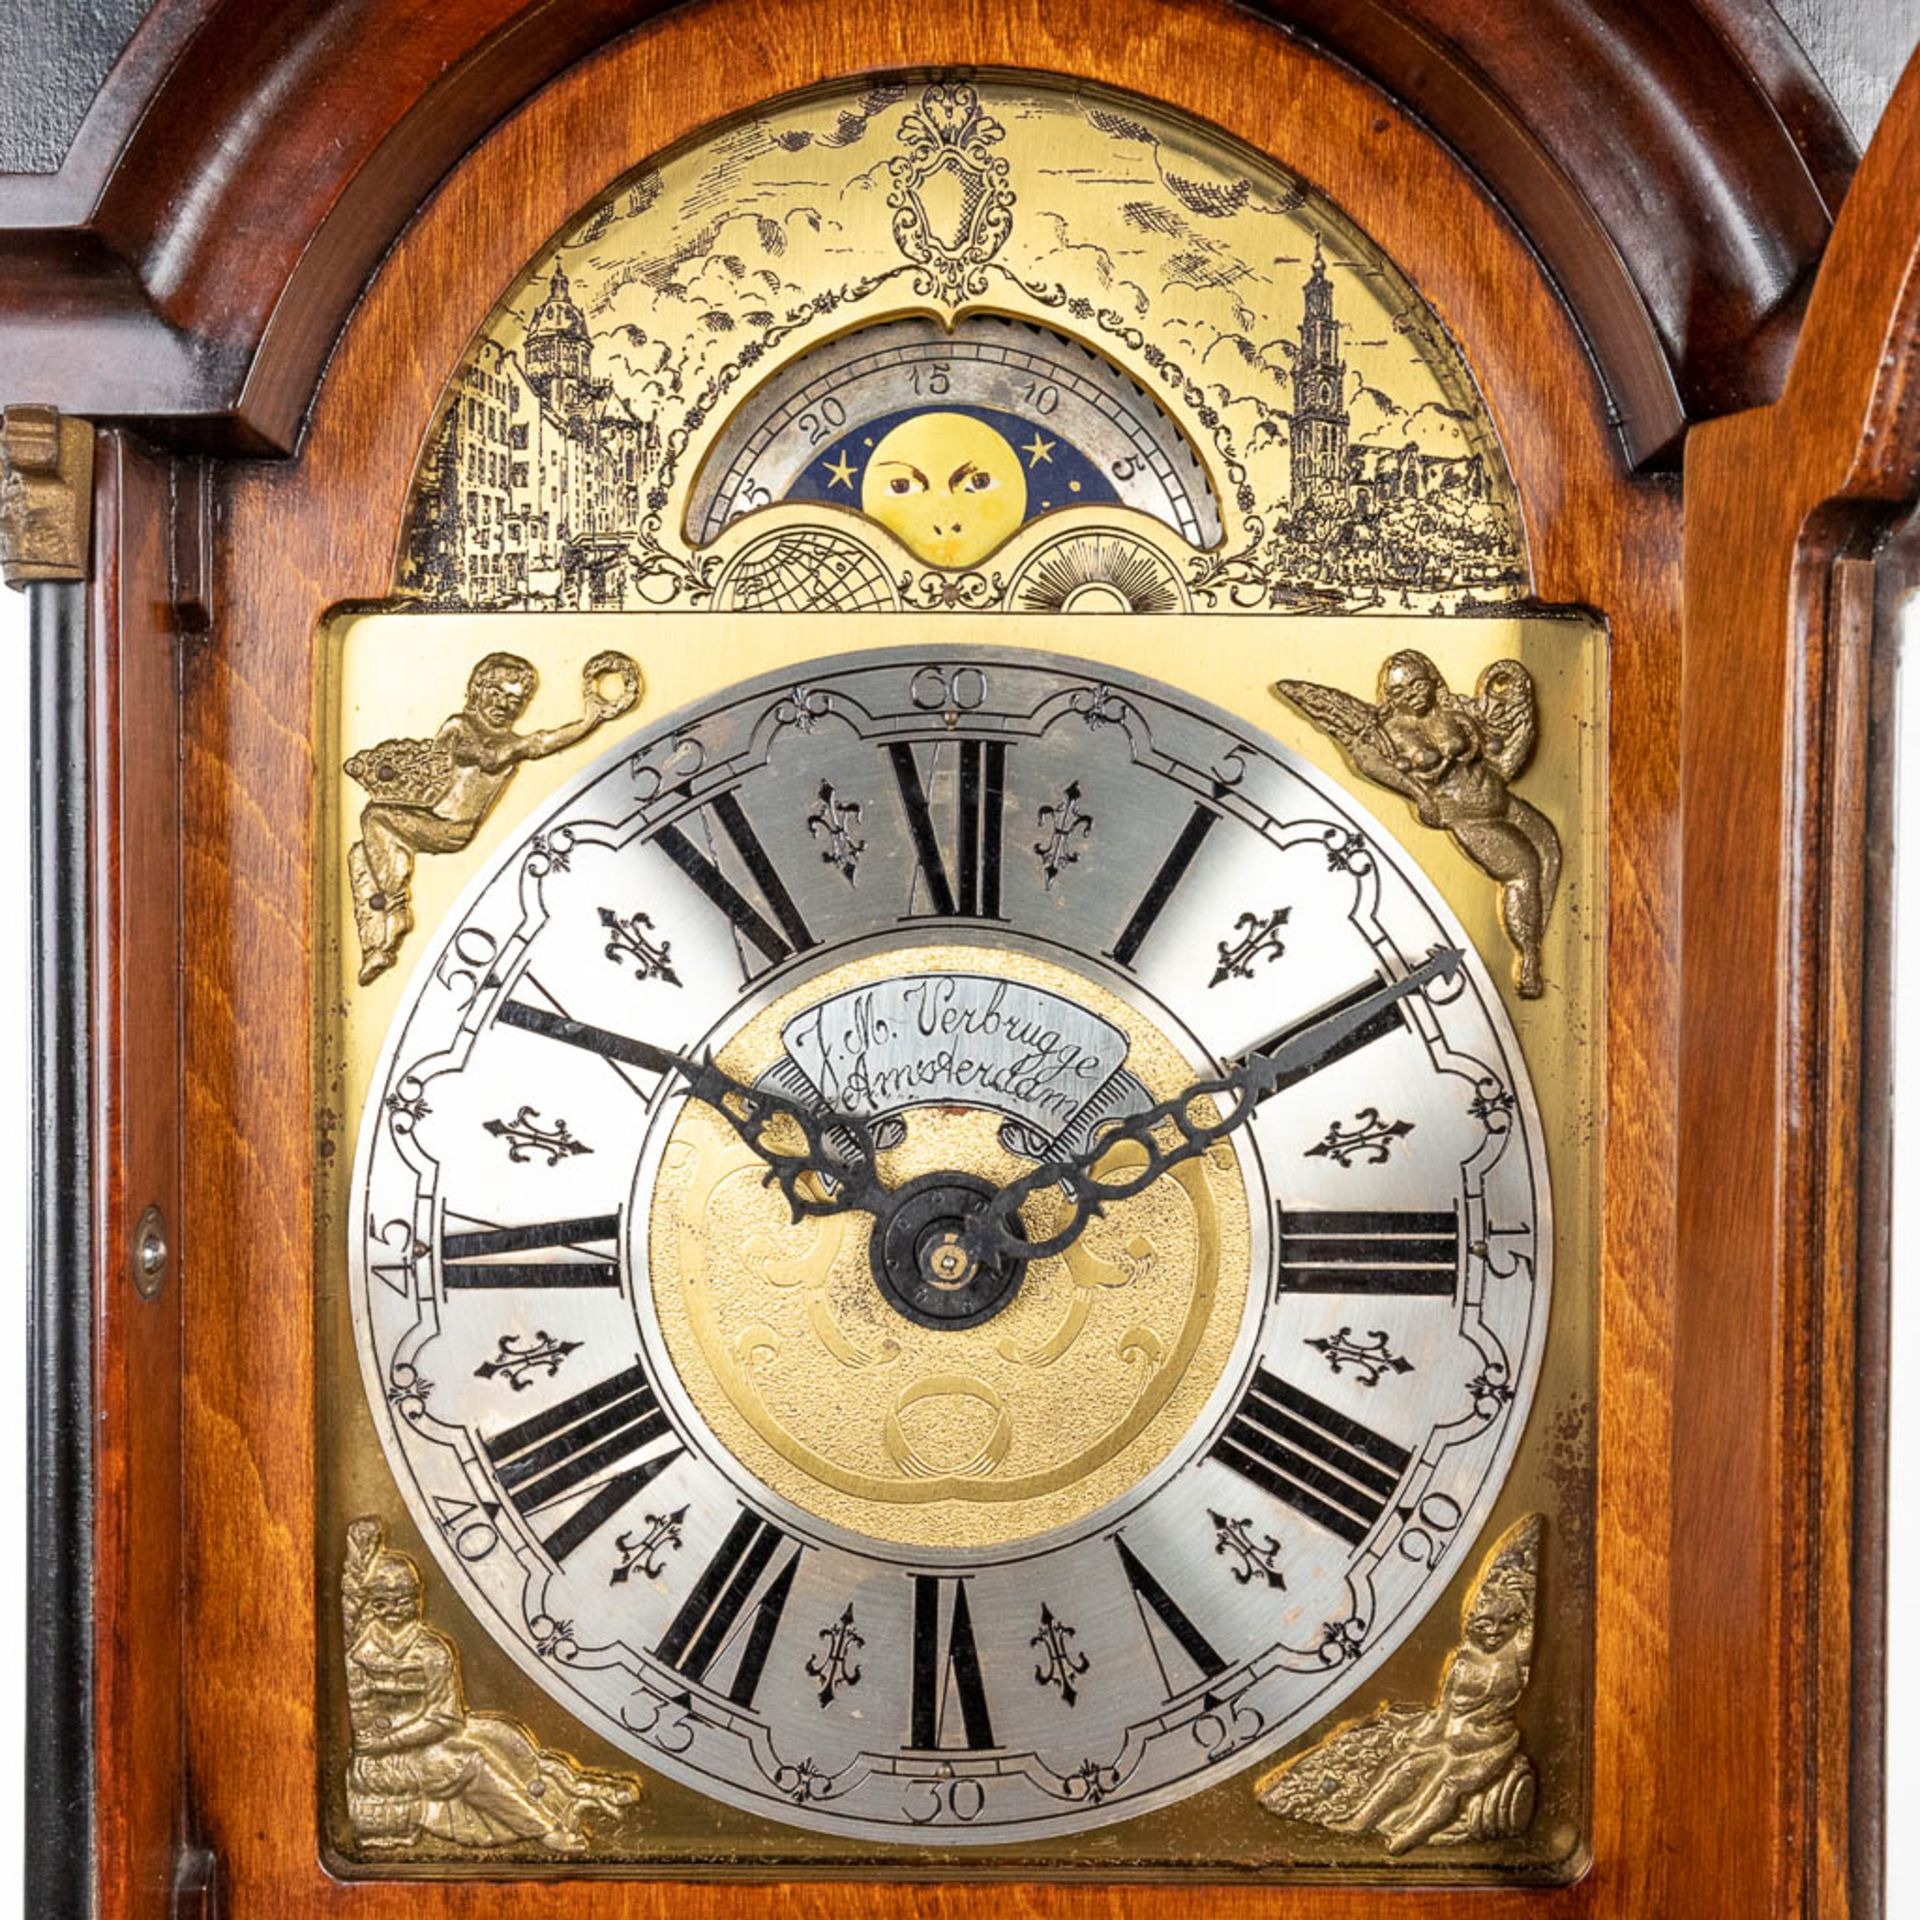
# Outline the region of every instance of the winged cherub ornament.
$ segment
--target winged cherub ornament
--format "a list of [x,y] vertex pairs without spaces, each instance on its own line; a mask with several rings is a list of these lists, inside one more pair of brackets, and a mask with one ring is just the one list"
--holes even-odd
[[595,655],[582,670],[582,717],[547,730],[515,731],[538,689],[538,674],[530,662],[511,653],[489,653],[471,670],[463,709],[447,719],[432,739],[390,739],[347,760],[344,771],[372,796],[361,817],[361,837],[348,853],[348,868],[362,953],[359,983],[365,987],[394,964],[400,943],[412,926],[411,887],[416,856],[460,851],[469,845],[521,763],[560,752],[633,707],[643,691],[639,670],[628,656],[612,652]]
[[1276,682],[1271,690],[1334,740],[1355,772],[1406,797],[1424,826],[1447,830],[1466,855],[1502,887],[1501,919],[1515,954],[1513,981],[1521,997],[1536,998],[1542,993],[1541,943],[1557,890],[1562,856],[1558,833],[1545,815],[1511,789],[1531,757],[1538,725],[1533,682],[1524,664],[1508,658],[1485,667],[1470,698],[1452,693],[1434,662],[1418,651],[1402,650],[1389,657],[1379,673],[1375,706],[1333,687],[1293,679]]

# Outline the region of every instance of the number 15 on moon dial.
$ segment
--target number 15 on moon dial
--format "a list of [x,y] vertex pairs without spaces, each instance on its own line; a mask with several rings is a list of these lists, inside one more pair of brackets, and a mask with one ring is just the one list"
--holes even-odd
[[415,974],[378,1071],[354,1174],[353,1311],[365,1385],[403,1496],[482,1623],[556,1701],[642,1762],[740,1808],[845,1837],[945,1845],[1062,1835],[1167,1804],[1269,1753],[1345,1700],[1418,1622],[1470,1551],[1516,1448],[1545,1341],[1552,1234],[1540,1125],[1514,1037],[1479,959],[1406,852],[1334,785],[1271,740],[1163,685],[1048,655],[867,651],[731,690],[609,754],[481,877]]

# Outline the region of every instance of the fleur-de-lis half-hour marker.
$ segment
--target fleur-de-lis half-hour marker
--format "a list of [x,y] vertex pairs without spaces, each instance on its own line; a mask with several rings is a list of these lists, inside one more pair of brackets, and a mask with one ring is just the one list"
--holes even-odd
[[1403,1138],[1414,1130],[1414,1123],[1401,1119],[1383,1123],[1378,1108],[1368,1107],[1358,1111],[1352,1128],[1343,1128],[1338,1121],[1330,1123],[1325,1138],[1303,1150],[1303,1157],[1329,1158],[1344,1170],[1359,1161],[1369,1164],[1387,1164],[1393,1141]]
[[657,1578],[664,1570],[666,1553],[679,1550],[683,1544],[683,1526],[689,1508],[684,1505],[665,1515],[646,1514],[646,1531],[637,1536],[631,1532],[622,1532],[614,1543],[621,1560],[609,1576],[609,1584],[626,1584],[636,1572],[647,1578]]
[[633,964],[635,978],[640,981],[657,980],[677,988],[682,984],[671,963],[671,941],[650,939],[655,924],[647,914],[638,911],[623,917],[606,907],[598,909],[600,922],[610,935],[604,952],[610,961]]
[[523,1336],[509,1333],[498,1337],[496,1356],[475,1368],[475,1377],[482,1379],[504,1378],[515,1392],[526,1389],[531,1374],[539,1370],[550,1378],[556,1375],[569,1355],[580,1348],[580,1341],[557,1341],[544,1331],[536,1331],[529,1341]]
[[1269,964],[1283,956],[1286,948],[1279,931],[1290,919],[1290,907],[1276,907],[1264,916],[1249,912],[1241,913],[1234,924],[1238,940],[1217,942],[1218,964],[1208,985],[1215,989],[1230,979],[1253,979],[1254,961],[1263,956]]
[[1044,1602],[1041,1609],[1039,1631],[1030,1639],[1030,1645],[1041,1652],[1035,1671],[1036,1684],[1057,1688],[1065,1705],[1072,1707],[1078,1698],[1078,1680],[1090,1670],[1090,1658],[1069,1645],[1077,1637],[1076,1629],[1063,1623]]
[[545,1154],[547,1166],[554,1166],[563,1158],[592,1153],[592,1148],[573,1137],[565,1120],[557,1119],[551,1128],[543,1127],[535,1110],[524,1104],[512,1120],[493,1118],[483,1122],[484,1131],[507,1143],[510,1161],[525,1165],[535,1153]]
[[866,1643],[856,1628],[853,1604],[849,1602],[839,1617],[816,1636],[827,1645],[807,1659],[804,1670],[809,1677],[819,1682],[818,1699],[823,1710],[830,1705],[839,1691],[859,1685],[862,1669],[853,1663],[853,1654]]
[[1354,1339],[1351,1327],[1343,1326],[1333,1335],[1308,1339],[1303,1343],[1323,1354],[1335,1376],[1352,1369],[1359,1376],[1358,1385],[1373,1387],[1390,1374],[1401,1375],[1415,1370],[1412,1362],[1391,1351],[1388,1333],[1380,1330],[1371,1331],[1364,1341]]
[[1081,809],[1082,789],[1076,780],[1066,786],[1058,801],[1039,807],[1036,818],[1037,828],[1043,837],[1034,843],[1034,851],[1041,863],[1045,886],[1049,888],[1065,869],[1079,861],[1081,846],[1093,833],[1095,822],[1093,816]]
[[859,800],[841,800],[830,782],[823,781],[818,789],[816,806],[807,821],[810,834],[825,841],[821,856],[824,863],[838,870],[850,885],[854,884],[858,862],[868,843],[854,835],[853,829],[861,819],[863,809]]
[[1216,1531],[1215,1555],[1234,1555],[1238,1563],[1230,1570],[1236,1583],[1246,1585],[1260,1578],[1271,1590],[1284,1590],[1286,1583],[1278,1564],[1282,1549],[1280,1541],[1273,1534],[1266,1534],[1261,1541],[1254,1537],[1251,1518],[1232,1518],[1211,1510],[1208,1516]]

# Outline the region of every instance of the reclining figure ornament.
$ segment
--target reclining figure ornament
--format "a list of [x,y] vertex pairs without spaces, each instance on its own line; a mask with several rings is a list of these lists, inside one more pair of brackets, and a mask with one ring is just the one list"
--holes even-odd
[[1533,1513],[1512,1526],[1496,1545],[1464,1600],[1460,1645],[1448,1657],[1433,1707],[1384,1703],[1365,1718],[1342,1725],[1320,1743],[1257,1780],[1255,1794],[1267,1810],[1344,1834],[1376,1836],[1394,1856],[1424,1844],[1448,1845],[1516,1838],[1531,1825],[1537,1798],[1536,1771],[1523,1749],[1515,1711],[1530,1678],[1543,1517]]
[[1501,920],[1515,953],[1513,982],[1521,998],[1537,998],[1543,991],[1541,944],[1556,893],[1562,858],[1558,834],[1546,816],[1511,789],[1531,758],[1539,723],[1532,679],[1524,664],[1508,658],[1485,667],[1470,698],[1454,694],[1430,658],[1412,649],[1390,655],[1379,673],[1376,705],[1332,687],[1292,679],[1275,682],[1271,691],[1332,738],[1356,773],[1407,798],[1424,826],[1448,831],[1467,857],[1502,886]]
[[614,652],[599,653],[582,669],[583,716],[555,729],[514,732],[538,688],[538,674],[530,661],[498,651],[480,659],[469,676],[464,707],[446,720],[431,740],[393,739],[351,756],[343,770],[372,796],[361,817],[361,837],[348,853],[348,869],[362,954],[359,983],[366,987],[394,964],[399,945],[413,924],[409,898],[416,855],[462,851],[469,845],[521,763],[562,751],[635,706],[643,689],[639,669],[628,656]]
[[347,1773],[347,1812],[355,1837],[367,1849],[389,1853],[432,1841],[467,1849],[491,1849],[533,1842],[557,1855],[586,1853],[588,1818],[619,1819],[641,1796],[638,1779],[583,1769],[568,1756],[540,1747],[522,1726],[500,1715],[470,1711],[465,1702],[458,1649],[450,1639],[426,1623],[420,1575],[412,1559],[386,1546],[382,1524],[366,1517],[350,1523],[342,1584],[351,1750]]

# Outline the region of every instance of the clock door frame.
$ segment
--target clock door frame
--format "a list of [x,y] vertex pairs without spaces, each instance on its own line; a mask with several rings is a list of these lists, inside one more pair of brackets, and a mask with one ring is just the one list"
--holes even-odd
[[[407,1911],[405,1886],[331,1882],[316,1859],[314,1672],[328,1650],[328,1546],[314,1528],[310,973],[315,622],[329,606],[386,593],[417,448],[470,331],[551,231],[634,161],[757,97],[880,66],[1053,68],[1158,96],[1274,153],[1332,195],[1413,277],[1475,366],[1511,456],[1542,598],[1600,609],[1613,625],[1607,1192],[1601,1304],[1595,1869],[1576,1887],[1395,1896],[1414,1915],[1681,1913],[1705,1874],[1736,1912],[1871,1914],[1877,1623],[1872,1502],[1882,1274],[1874,1273],[1873,920],[1862,910],[1858,820],[1872,801],[1870,534],[1917,491],[1904,358],[1876,372],[1905,302],[1920,165],[1920,84],[1910,76],[1841,219],[1803,331],[1801,298],[1853,169],[1846,136],[1784,32],[1690,7],[1550,0],[1523,41],[1496,0],[1230,9],[1122,0],[1073,25],[1035,0],[932,19],[893,0],[718,0],[676,11],[587,0],[541,9],[469,0],[423,22],[399,0],[328,3],[268,24],[237,0],[168,0],[141,26],[58,176],[0,190],[9,393],[97,421],[90,579],[34,589],[46,760],[42,791],[44,1170],[69,1207],[42,1217],[36,1461],[68,1475],[86,1536],[45,1523],[35,1764],[52,1787],[33,1826],[38,1885],[93,1883],[102,1913],[235,1912]],[[779,1912],[793,1890],[571,1882],[548,1889],[556,1914]],[[821,1906],[983,1912],[991,1889],[860,1884]],[[1250,1906],[1251,1891],[1137,1887],[1128,1910]],[[1369,1911],[1376,1893],[1326,1887],[1283,1896],[1323,1920]],[[1022,1895],[1048,1914],[1107,1911],[1111,1892],[1059,1884]],[[148,1206],[168,1224],[163,1285],[135,1284]],[[512,1895],[474,1882],[446,1895],[450,1912],[494,1912]],[[32,290],[63,261],[65,305],[53,319]],[[1740,244],[1715,211],[1732,202],[1767,245]],[[1616,115],[1634,139],[1591,141],[1595,113]],[[1762,1190],[1765,1213],[1718,1200]]]

